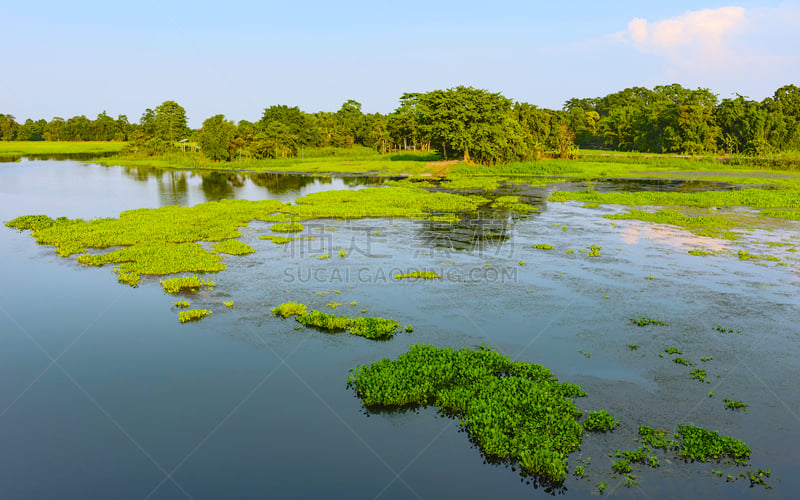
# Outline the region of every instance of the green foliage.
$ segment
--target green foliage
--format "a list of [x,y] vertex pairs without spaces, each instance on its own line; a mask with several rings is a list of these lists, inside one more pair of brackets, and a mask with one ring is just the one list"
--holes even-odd
[[421,279],[425,280],[434,279],[438,279],[442,277],[440,275],[432,271],[415,271],[407,273],[394,275],[394,279]]
[[682,354],[682,351],[674,347],[670,347],[663,350],[668,354]]
[[174,304],[175,307],[182,308],[188,308],[190,305],[189,301],[185,300],[179,300],[181,301],[176,301]]
[[729,409],[733,410],[743,408],[747,408],[748,404],[730,399],[726,397],[723,397],[723,401],[725,404],[725,409]]
[[640,426],[639,433],[644,443],[654,447],[677,452],[678,456],[687,460],[702,462],[707,462],[712,459],[719,460],[728,457],[738,464],[745,464],[751,452],[748,446],[744,442],[731,437],[721,436],[715,431],[710,431],[692,424],[679,424],[674,439],[668,439],[665,432],[646,426]]
[[706,379],[707,375],[706,370],[697,368],[699,369],[695,369],[690,372],[690,377],[695,380],[701,381],[702,382],[706,381]]
[[650,318],[644,317],[637,318],[630,318],[630,322],[636,326],[643,327],[648,325],[665,326],[669,326],[664,322],[654,320]]
[[288,223],[281,223],[272,225],[270,228],[273,232],[291,233],[292,232],[301,232],[303,229],[303,225],[299,223],[295,222]]
[[239,256],[254,253],[255,249],[248,245],[240,241],[231,239],[233,240],[227,240],[213,245],[212,249],[214,253],[222,253]]
[[536,249],[546,250],[550,250],[554,248],[552,245],[546,244],[535,244],[531,246]]
[[460,419],[460,423],[486,456],[497,459],[517,460],[525,473],[536,474],[549,481],[562,482],[566,476],[566,457],[580,446],[582,428],[576,419],[581,413],[571,398],[584,395],[580,388],[571,384],[559,383],[547,369],[539,365],[516,362],[483,346],[475,350],[440,348],[417,344],[395,360],[386,359],[353,369],[348,382],[368,408],[434,404],[447,413]]
[[692,363],[685,359],[681,357],[677,357],[672,360],[677,364],[680,364],[685,366],[689,366],[693,364]]
[[601,255],[599,251],[602,250],[602,247],[594,244],[589,247],[588,247],[590,251],[588,254],[589,257],[597,257]]
[[293,316],[300,316],[306,314],[307,308],[304,304],[297,303],[293,302],[288,302],[280,305],[271,309],[272,316],[280,316],[286,318]]
[[179,319],[180,323],[192,322],[193,321],[198,321],[211,314],[211,311],[204,309],[200,310],[194,309],[179,311]]
[[292,237],[287,237],[275,235],[263,235],[258,238],[264,240],[269,240],[277,244],[286,244],[296,239]]
[[231,157],[231,144],[236,133],[236,127],[233,122],[226,120],[224,115],[219,114],[204,120],[202,127],[197,135],[197,140],[202,154],[207,158],[213,161],[229,160]]
[[176,294],[182,292],[198,292],[202,287],[209,288],[213,288],[216,284],[212,281],[207,280],[194,276],[183,277],[169,278],[165,279],[160,282],[164,291],[171,294]]
[[398,322],[390,319],[378,318],[355,317],[337,316],[319,311],[313,310],[297,317],[296,320],[304,326],[309,327],[314,327],[325,331],[334,332],[339,332],[348,330],[351,334],[365,337],[374,340],[389,340],[401,326]]
[[612,431],[619,423],[619,421],[615,419],[605,410],[596,411],[590,412],[583,424],[584,429],[591,432],[601,432]]
[[739,464],[745,464],[751,452],[748,446],[742,441],[726,436],[721,436],[715,431],[711,431],[689,424],[679,424],[675,435],[680,441],[679,455],[685,459],[695,461],[706,462],[713,458],[718,460],[724,457],[729,457]]

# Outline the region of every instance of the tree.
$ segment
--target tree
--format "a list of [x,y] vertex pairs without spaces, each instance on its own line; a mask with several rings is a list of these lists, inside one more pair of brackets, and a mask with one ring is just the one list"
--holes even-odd
[[197,138],[202,154],[213,161],[229,160],[230,156],[230,144],[236,133],[236,127],[234,123],[226,120],[224,115],[219,114],[205,120],[198,134]]
[[417,95],[414,99],[419,118],[420,131],[429,134],[433,143],[441,146],[442,155],[447,158],[449,153],[462,156],[465,161],[475,160],[482,163],[492,164],[502,161],[510,161],[510,158],[500,158],[496,147],[498,138],[504,134],[515,142],[522,140],[522,130],[514,120],[510,120],[512,101],[497,93],[491,93],[486,90],[460,86],[451,89],[434,91]]
[[7,114],[0,114],[0,140],[7,141],[11,141],[15,139],[17,131],[19,126],[15,120],[14,116]]
[[154,116],[155,135],[172,145],[177,141],[187,136],[189,132],[187,125],[187,119],[185,109],[174,101],[165,101],[155,109]]

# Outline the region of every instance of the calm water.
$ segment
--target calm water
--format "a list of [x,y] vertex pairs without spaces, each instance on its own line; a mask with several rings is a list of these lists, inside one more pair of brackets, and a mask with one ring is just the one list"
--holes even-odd
[[[7,498],[198,498],[329,497],[364,498],[525,497],[549,494],[523,482],[510,468],[486,464],[456,423],[431,410],[369,414],[345,384],[349,368],[401,353],[416,342],[455,347],[489,344],[512,358],[546,365],[562,380],[580,384],[590,395],[576,402],[584,409],[606,408],[623,423],[612,435],[585,437],[581,457],[592,457],[588,480],[568,479],[565,494],[589,498],[601,480],[614,489],[620,481],[611,477],[609,452],[637,447],[633,439],[640,423],[674,431],[678,423],[692,422],[747,441],[753,451],[751,468],[663,461],[659,469],[634,468],[640,487],[616,489],[622,496],[789,497],[800,485],[793,468],[800,460],[800,414],[797,261],[787,267],[763,266],[729,257],[692,257],[686,251],[700,244],[696,238],[630,221],[611,223],[599,216],[614,209],[587,209],[575,204],[545,204],[546,189],[519,188],[542,212],[513,220],[499,213],[462,221],[454,231],[423,221],[397,220],[321,221],[305,225],[318,239],[303,245],[278,246],[257,237],[268,232],[268,224],[252,223],[240,238],[258,250],[245,257],[225,257],[229,270],[214,276],[216,289],[190,299],[195,307],[213,309],[214,315],[196,324],[179,325],[173,301],[152,278],[135,289],[118,284],[110,268],[83,269],[16,231],[0,227],[0,440],[0,496]],[[0,220],[31,213],[86,218],[117,215],[121,210],[177,204],[191,205],[219,198],[276,199],[287,202],[316,190],[358,188],[375,180],[147,171],[89,165],[73,161],[24,161],[0,166]],[[380,344],[357,337],[296,329],[297,323],[269,317],[269,307],[291,300],[326,310],[326,304],[339,301],[341,314],[369,313],[414,325],[414,332]],[[771,490],[709,477],[712,468],[736,474],[760,467],[772,470]],[[711,385],[689,379],[688,369],[657,355],[672,345],[710,374]],[[800,243],[796,226],[779,235],[755,236],[751,251],[793,258],[779,247],[766,249],[765,240]],[[433,283],[392,281],[398,270],[431,268],[447,278]],[[628,320],[642,315],[665,321],[669,327],[636,328]],[[749,412],[724,411],[722,396],[749,403]],[[600,257],[588,258],[582,251],[594,243],[603,247]],[[713,330],[717,324],[742,331],[724,334]],[[550,252],[530,248],[536,242],[554,245]],[[350,252],[346,260],[337,258],[340,247]],[[313,257],[325,251],[333,257],[325,261]],[[232,311],[221,304],[227,299],[236,302]]]

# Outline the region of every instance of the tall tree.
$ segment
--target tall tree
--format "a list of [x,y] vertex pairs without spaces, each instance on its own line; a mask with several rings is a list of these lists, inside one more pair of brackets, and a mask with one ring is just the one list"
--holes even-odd
[[510,119],[512,101],[501,94],[471,87],[461,86],[445,90],[437,90],[418,95],[415,100],[419,116],[420,128],[425,132],[429,133],[434,144],[441,146],[442,155],[447,158],[449,154],[460,155],[466,162],[474,158],[478,162],[491,164],[501,161],[509,161],[509,158],[499,158],[494,142],[503,134],[517,142],[522,139],[522,131],[518,123]]
[[185,110],[175,101],[168,100],[164,102],[155,109],[154,117],[155,125],[155,132],[162,140],[167,141],[170,145],[174,145],[176,141],[186,138],[189,132],[187,125],[187,119]]
[[226,120],[224,115],[219,114],[209,118],[203,122],[202,127],[198,133],[197,138],[202,154],[213,161],[229,160],[231,154],[230,147],[231,141],[235,137],[236,127],[234,123]]

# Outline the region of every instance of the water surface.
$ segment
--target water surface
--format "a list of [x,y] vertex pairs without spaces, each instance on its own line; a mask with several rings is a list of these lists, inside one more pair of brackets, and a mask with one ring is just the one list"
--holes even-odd
[[[215,275],[216,289],[187,299],[215,314],[199,323],[179,325],[171,297],[150,277],[135,289],[118,284],[110,268],[83,268],[15,230],[0,227],[0,440],[0,490],[3,498],[63,497],[169,498],[272,497],[470,498],[550,496],[523,481],[508,467],[487,464],[455,422],[429,409],[387,413],[368,413],[345,384],[349,368],[401,353],[420,342],[457,348],[488,344],[517,360],[545,364],[562,380],[580,384],[590,395],[576,403],[585,410],[606,408],[623,423],[612,435],[586,436],[580,456],[592,457],[589,480],[567,479],[564,492],[571,497],[590,497],[601,480],[614,490],[621,481],[611,478],[609,451],[637,446],[633,439],[640,423],[674,431],[678,423],[692,422],[744,440],[753,448],[752,468],[736,468],[719,464],[664,463],[659,469],[635,468],[640,487],[616,490],[623,495],[698,497],[788,496],[800,486],[793,469],[798,460],[800,402],[798,349],[798,274],[789,268],[759,265],[725,256],[693,257],[686,250],[711,243],[677,230],[599,217],[616,209],[545,203],[548,188],[517,188],[542,211],[523,218],[495,212],[463,218],[454,229],[427,221],[379,219],[306,223],[315,240],[282,247],[260,239],[270,225],[254,221],[240,238],[258,250],[245,257],[225,256],[228,271]],[[189,173],[88,165],[73,161],[26,161],[0,166],[0,220],[32,213],[85,218],[115,216],[127,209],[202,202],[233,197],[290,201],[311,191],[358,188],[369,180],[291,176]],[[269,307],[292,300],[329,312],[328,303],[339,302],[336,313],[391,317],[415,329],[386,343],[301,329],[296,322],[269,317]],[[771,492],[709,477],[712,468],[738,473],[760,467],[772,469]],[[671,345],[683,349],[684,356],[709,371],[710,385],[689,379],[688,369],[658,355]],[[438,271],[447,279],[431,282],[395,281],[395,272],[426,268]],[[669,323],[668,327],[637,328],[628,319],[643,315]],[[723,410],[722,396],[749,403],[749,412]],[[797,246],[798,232],[792,228],[778,237]],[[601,256],[590,258],[580,250],[602,245]],[[717,324],[742,331],[723,334],[713,329]],[[553,251],[534,250],[536,242],[553,245]],[[232,311],[221,303],[233,299]]]

